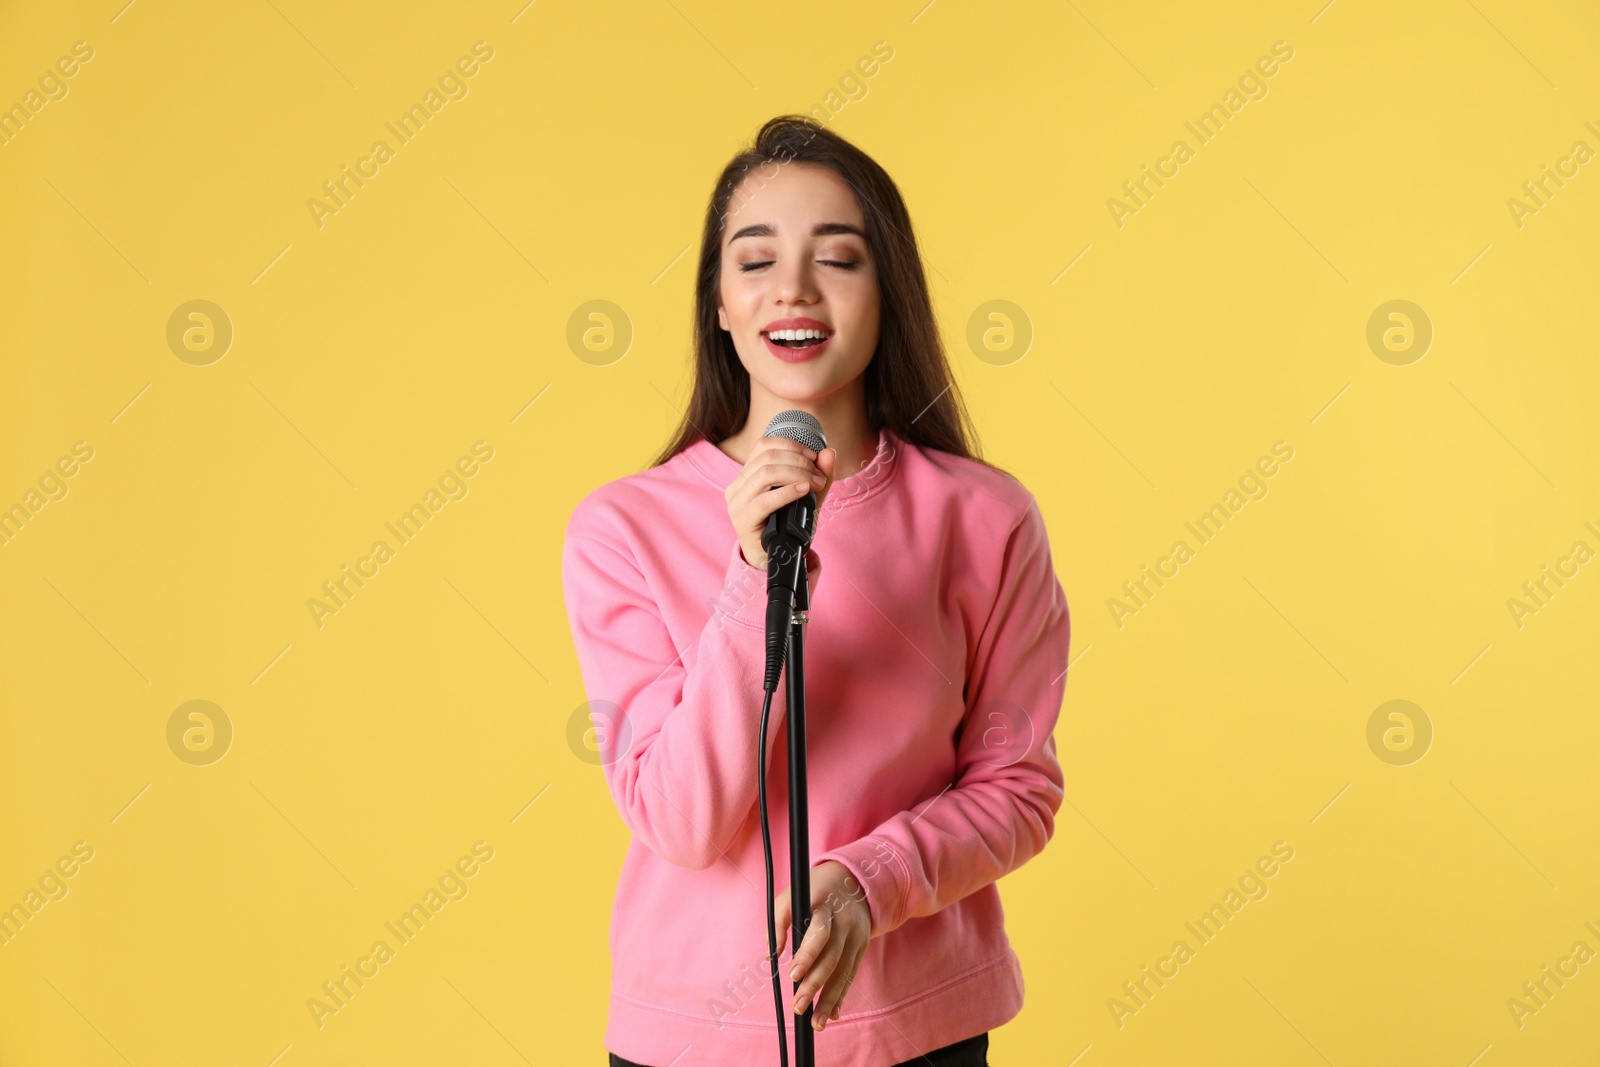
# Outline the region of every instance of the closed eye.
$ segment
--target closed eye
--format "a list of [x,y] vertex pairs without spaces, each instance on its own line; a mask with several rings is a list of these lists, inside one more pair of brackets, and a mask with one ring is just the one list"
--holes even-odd
[[[842,261],[819,260],[820,263],[846,270],[855,270],[859,267],[859,263]],[[762,261],[743,264],[740,267],[741,272],[747,272],[771,265],[773,261]]]

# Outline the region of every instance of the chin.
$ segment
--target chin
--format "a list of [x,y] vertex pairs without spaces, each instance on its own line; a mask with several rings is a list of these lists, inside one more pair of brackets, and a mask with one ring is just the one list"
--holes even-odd
[[793,403],[803,403],[822,399],[837,391],[843,383],[834,380],[836,376],[827,369],[796,365],[787,372],[767,373],[758,380],[760,385],[772,395]]
[[762,383],[765,391],[789,407],[803,407],[820,402],[828,395],[829,390],[819,389],[799,388],[787,383]]

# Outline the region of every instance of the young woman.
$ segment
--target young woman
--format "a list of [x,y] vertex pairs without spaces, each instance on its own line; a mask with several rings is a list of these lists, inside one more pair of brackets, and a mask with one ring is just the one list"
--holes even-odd
[[[633,838],[622,866],[610,931],[613,977],[605,1039],[612,1067],[746,1066],[777,1061],[757,776],[765,775],[775,870],[788,854],[786,685],[777,687],[764,747],[757,743],[763,693],[766,559],[759,534],[769,513],[813,490],[820,501],[806,575],[811,596],[805,651],[812,920],[799,951],[791,956],[787,886],[776,892],[778,967],[793,995],[791,1027],[811,1008],[818,1062],[834,1067],[985,1065],[988,1031],[1020,1012],[1024,978],[1006,936],[996,880],[1040,852],[1052,835],[1064,783],[1051,736],[1065,691],[1069,616],[1036,500],[1015,478],[976,457],[937,330],[907,208],[891,178],[861,150],[807,118],[776,117],[723,171],[706,215],[696,281],[695,376],[691,402],[674,440],[651,467],[600,486],[577,504],[565,532],[563,593],[608,787]],[[816,416],[829,444],[820,454],[764,432],[773,415],[794,407]]]

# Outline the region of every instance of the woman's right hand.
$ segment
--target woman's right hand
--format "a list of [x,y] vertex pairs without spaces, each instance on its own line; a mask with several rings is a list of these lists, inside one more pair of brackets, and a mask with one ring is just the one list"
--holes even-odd
[[761,543],[761,534],[767,518],[781,506],[802,498],[807,491],[816,493],[819,507],[831,482],[836,450],[827,447],[819,454],[786,437],[768,436],[759,439],[735,481],[725,491],[729,514],[746,564],[766,570],[768,557]]

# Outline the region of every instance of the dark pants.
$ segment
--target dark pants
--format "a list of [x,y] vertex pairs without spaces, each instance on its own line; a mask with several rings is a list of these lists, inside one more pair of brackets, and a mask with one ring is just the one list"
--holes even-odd
[[[987,1055],[988,1037],[985,1033],[971,1038],[930,1051],[923,1056],[895,1065],[895,1067],[973,1067],[988,1067]],[[609,1067],[643,1067],[610,1053]]]

